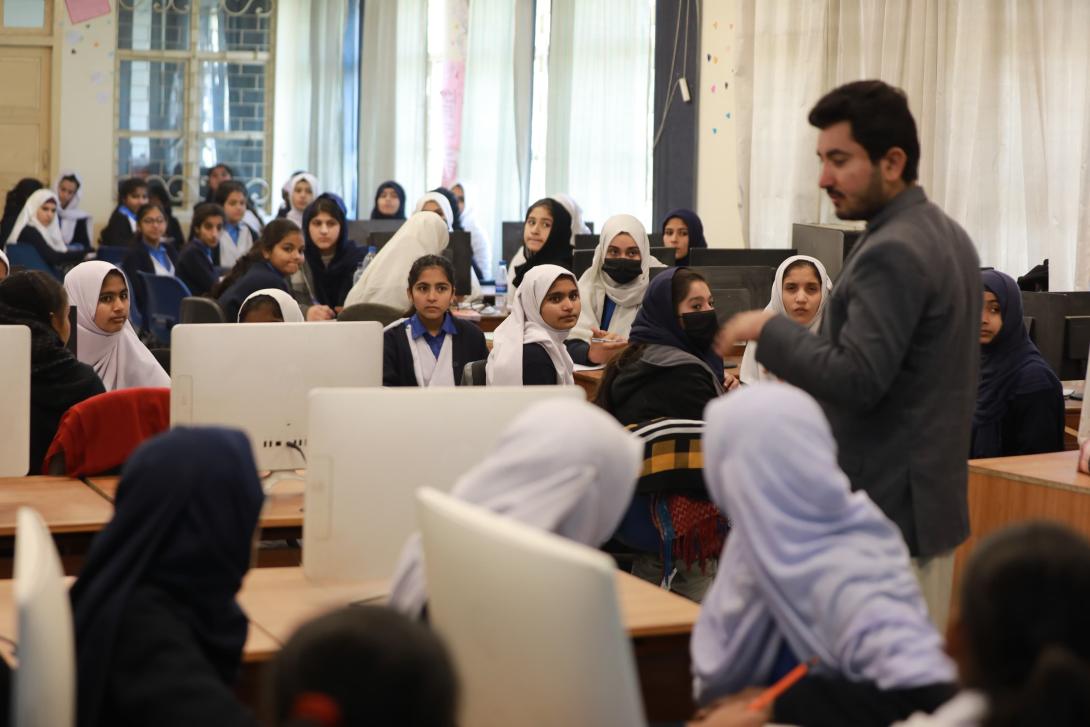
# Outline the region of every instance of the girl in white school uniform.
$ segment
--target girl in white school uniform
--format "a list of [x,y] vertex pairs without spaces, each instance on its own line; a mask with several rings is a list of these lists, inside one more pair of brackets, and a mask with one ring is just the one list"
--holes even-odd
[[[642,448],[639,442],[602,411],[585,402],[565,399],[555,399],[535,404],[514,419],[485,460],[462,476],[450,491],[453,496],[522,523],[593,547],[605,542],[615,530],[631,498],[640,466]],[[394,575],[389,605],[416,619],[426,614],[427,586],[419,534],[414,534],[406,543]],[[542,426],[542,422],[563,422],[562,426]]]
[[578,280],[582,307],[579,322],[565,343],[575,363],[585,365],[605,364],[623,348],[649,283],[651,267],[665,267],[650,254],[649,240],[642,224],[634,216],[622,214],[610,217],[603,226],[592,264]]
[[388,386],[411,386],[436,387],[460,385],[463,369],[467,363],[486,359],[489,353],[483,334],[477,324],[454,317],[449,310],[455,294],[454,269],[450,261],[440,255],[425,255],[414,262],[408,274],[408,296],[413,308],[412,314],[389,325],[384,332],[384,368],[383,385]]
[[100,377],[107,391],[143,386],[170,387],[170,377],[139,338],[129,321],[130,295],[127,279],[120,269],[109,263],[97,260],[84,262],[71,270],[65,277],[64,286],[70,301],[77,309],[77,350],[79,360],[91,366]]
[[447,224],[438,215],[428,211],[418,211],[411,216],[381,249],[346,296],[345,307],[359,303],[379,304],[398,310],[405,310],[405,281],[414,262],[423,255],[438,255],[448,245],[449,237]]
[[57,216],[64,241],[67,245],[77,244],[89,249],[91,245],[93,221],[89,212],[80,208],[80,204],[83,181],[79,174],[73,170],[62,170],[54,185],[54,192],[58,200]]
[[315,176],[307,172],[301,172],[292,176],[284,186],[283,190],[286,194],[290,205],[286,217],[294,222],[302,229],[303,225],[303,214],[306,209],[319,194],[318,180]]
[[[797,255],[788,258],[781,263],[776,272],[770,301],[765,309],[784,315],[815,334],[819,330],[825,308],[832,289],[832,281],[821,262],[814,258],[802,255]],[[740,369],[740,381],[749,384],[778,379],[757,362],[757,341],[752,341],[747,344]]]
[[579,289],[572,272],[558,266],[545,264],[532,268],[525,276],[514,297],[509,316],[495,329],[492,349],[486,364],[486,381],[488,385],[574,385],[573,369],[574,364],[563,342],[578,321],[581,307]]
[[245,256],[252,248],[258,236],[257,231],[250,227],[244,220],[247,210],[247,196],[244,184],[231,180],[220,182],[216,192],[216,203],[225,210],[224,225],[219,244],[213,252],[214,257],[218,252],[218,257],[215,261],[220,268],[232,269],[239,259]]

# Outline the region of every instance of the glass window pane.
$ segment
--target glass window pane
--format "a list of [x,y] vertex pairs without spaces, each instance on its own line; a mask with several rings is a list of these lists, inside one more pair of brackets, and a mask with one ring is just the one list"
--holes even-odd
[[246,184],[251,197],[259,206],[267,207],[268,193],[267,174],[265,166],[265,140],[203,138],[200,148],[201,180],[202,186],[200,192],[202,197],[207,194],[207,171],[216,164],[225,163],[231,167],[234,179]]
[[266,66],[262,65],[215,62],[202,62],[200,78],[201,88],[201,118],[200,127],[202,132],[252,131],[264,131],[265,125]]
[[42,28],[45,24],[45,0],[4,0],[3,26],[10,28]]
[[268,52],[271,45],[271,18],[275,8],[273,0],[200,0],[199,50],[206,52],[247,51]]
[[166,179],[183,173],[183,142],[181,138],[162,138],[135,137],[118,139],[118,179],[133,176],[160,176]]
[[184,80],[185,64],[178,62],[124,61],[120,63],[119,104],[118,128],[122,130],[146,131],[151,130],[182,130],[184,118]]
[[[189,46],[189,29],[190,17],[188,5],[182,2],[168,3],[129,0],[120,2],[118,12],[118,48],[128,50],[186,50]],[[181,11],[175,10],[175,4],[183,7]]]

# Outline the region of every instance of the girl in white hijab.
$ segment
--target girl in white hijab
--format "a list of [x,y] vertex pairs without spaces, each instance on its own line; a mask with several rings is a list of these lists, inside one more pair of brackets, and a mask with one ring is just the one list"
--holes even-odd
[[848,479],[837,464],[836,444],[827,421],[815,399],[794,387],[769,381],[714,401],[705,409],[704,478],[711,498],[734,524],[722,552],[715,581],[705,597],[690,643],[696,701],[703,705],[749,686],[765,685],[777,677],[774,666],[786,667],[784,653],[799,661],[815,660],[814,676],[833,675],[855,682],[870,682],[882,690],[910,689],[954,681],[954,666],[943,651],[943,641],[931,622],[900,531],[863,492],[852,492]]
[[[591,358],[592,338],[604,337],[614,339],[619,343],[626,340],[650,280],[649,269],[665,266],[651,255],[649,241],[643,225],[634,216],[622,214],[610,217],[603,226],[592,264],[578,280],[582,307],[579,321],[566,343],[574,361],[581,364],[599,364],[607,361]],[[624,235],[636,244],[639,255],[638,261],[630,255],[631,242],[625,239],[626,249],[620,253],[620,245],[614,245],[614,251],[619,251],[620,255],[613,255],[610,248],[619,235]],[[604,331],[609,335],[601,336]]]
[[170,377],[138,337],[129,320],[129,284],[122,271],[106,261],[88,261],[78,265],[65,276],[64,285],[71,303],[77,307],[77,355],[79,360],[91,366],[99,376],[107,391],[137,387],[170,387]]
[[[642,458],[641,442],[622,428],[608,414],[588,403],[564,398],[537,403],[515,419],[501,436],[489,456],[457,481],[451,495],[522,523],[594,547],[606,541],[616,529],[632,497]],[[389,605],[407,615],[419,619],[427,602],[427,587],[419,533],[412,535],[405,546],[395,572]],[[541,427],[543,421],[564,422],[564,426]],[[558,462],[556,452],[565,453]]]
[[[453,211],[448,200],[445,196],[437,192],[429,192],[420,198],[417,202],[413,213],[425,211],[441,215],[448,231],[452,231],[453,217]],[[434,206],[428,206],[430,202]]]
[[[65,244],[71,244],[76,236],[78,228],[82,227],[79,237],[82,243],[89,245],[91,240],[93,227],[90,213],[79,208],[83,183],[81,176],[73,170],[62,170],[59,175],[54,185],[53,190],[57,197],[58,203],[57,216]],[[63,205],[59,202],[62,196],[62,184],[65,188],[73,185],[75,189],[67,205]]]
[[[292,176],[283,189],[287,196],[290,208],[286,216],[302,229],[303,213],[309,205],[319,194],[318,180],[315,176],[307,172],[302,172]],[[306,187],[300,187],[300,182],[305,182],[309,189],[309,194]]]
[[38,232],[50,248],[59,253],[68,252],[68,247],[64,239],[56,214],[48,225],[43,224],[39,218],[38,211],[45,204],[51,201],[59,208],[59,202],[54,192],[49,189],[40,189],[31,194],[20,213],[7,241],[9,243],[18,243],[20,235],[27,226]]
[[246,297],[239,309],[238,322],[242,323],[248,312],[247,304],[256,298],[263,297],[273,298],[279,309],[281,322],[289,323],[301,323],[305,321],[299,305],[293,297],[282,290],[271,288],[266,288],[255,291]]
[[381,304],[402,311],[406,309],[405,286],[409,271],[414,261],[423,255],[438,255],[448,244],[449,237],[447,224],[434,213],[418,211],[411,216],[381,249],[346,296],[345,307],[359,303]]
[[520,386],[524,384],[524,345],[536,344],[543,349],[555,371],[557,385],[574,385],[574,364],[564,344],[570,330],[551,325],[543,318],[541,308],[549,291],[558,280],[566,277],[574,283],[573,273],[559,266],[546,264],[531,269],[524,277],[514,296],[509,315],[494,331],[493,346],[486,363],[486,385]]
[[[782,314],[816,334],[819,329],[832,287],[832,281],[821,262],[813,257],[798,255],[787,258],[782,262],[776,272],[770,300],[765,310]],[[757,362],[757,341],[750,341],[746,346],[740,369],[740,380],[746,384],[779,380]]]

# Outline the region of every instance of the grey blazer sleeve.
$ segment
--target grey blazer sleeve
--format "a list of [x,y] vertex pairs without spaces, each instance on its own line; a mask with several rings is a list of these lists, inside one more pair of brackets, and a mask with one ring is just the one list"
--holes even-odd
[[818,398],[851,412],[864,412],[873,408],[885,395],[901,367],[927,299],[929,285],[919,253],[908,243],[890,240],[859,251],[860,257],[851,268],[849,280],[842,281],[828,302],[825,315],[841,322],[838,329],[827,317],[818,336],[786,318],[778,315],[766,324],[758,341],[757,359],[774,374]]

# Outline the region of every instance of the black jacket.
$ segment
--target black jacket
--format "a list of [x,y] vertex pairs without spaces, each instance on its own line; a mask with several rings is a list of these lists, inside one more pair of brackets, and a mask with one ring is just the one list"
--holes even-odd
[[206,248],[204,244],[196,240],[191,240],[182,250],[176,262],[176,276],[184,282],[194,296],[207,296],[218,279],[213,262],[216,250],[214,248],[212,261],[205,253]]
[[59,271],[65,266],[76,264],[83,260],[88,250],[76,250],[64,252],[59,252],[50,247],[40,232],[36,229],[28,225],[19,233],[18,243],[32,245],[47,264]]
[[60,420],[70,407],[98,394],[105,393],[105,387],[91,366],[73,359],[64,365],[31,376],[30,437],[30,463],[29,474],[41,474],[44,457],[57,432]]
[[671,366],[662,366],[648,363],[641,358],[618,371],[608,390],[602,393],[601,404],[623,425],[640,424],[660,417],[702,420],[705,406],[720,394],[708,369],[695,362]]
[[[390,327],[384,333],[384,363],[383,386],[418,386],[413,365],[413,361],[404,321],[399,325]],[[451,350],[455,385],[461,385],[462,373],[466,364],[487,358],[489,353],[483,333],[476,324],[452,316],[452,320],[459,333],[453,337]]]
[[102,231],[100,237],[100,244],[108,246],[128,246],[133,240],[135,233],[128,217],[116,207],[110,217],[106,226]]
[[558,385],[558,380],[556,369],[544,346],[537,343],[523,343],[523,385]]
[[[136,239],[129,246],[129,251],[122,263],[122,269],[126,275],[138,308],[142,315],[147,315],[147,291],[143,281],[137,273],[142,272],[155,275],[155,268],[151,256],[142,240]],[[177,254],[170,244],[160,243],[161,248],[165,250],[176,271]]]
[[284,276],[280,274],[268,264],[264,262],[256,262],[217,299],[224,312],[226,322],[236,322],[242,304],[249,295],[259,290],[269,288],[279,289],[290,294],[290,290]]

